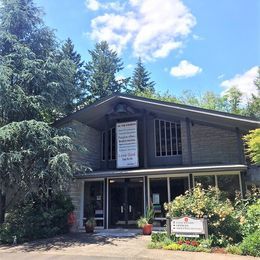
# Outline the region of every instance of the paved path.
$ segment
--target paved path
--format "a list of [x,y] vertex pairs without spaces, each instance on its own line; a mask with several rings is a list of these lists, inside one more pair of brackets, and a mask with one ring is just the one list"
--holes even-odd
[[133,237],[111,237],[92,235],[88,235],[84,233],[81,233],[53,238],[54,239],[39,240],[35,242],[26,243],[22,245],[14,246],[10,247],[6,246],[0,246],[0,259],[3,260],[17,259],[22,260],[36,260],[63,259],[61,260],[83,259],[87,260],[91,259],[95,260],[112,259],[135,259],[139,260],[146,259],[161,259],[165,260],[169,259],[180,260],[242,260],[255,260],[258,258],[232,255],[214,254],[200,253],[180,252],[161,250],[147,249],[147,245],[150,241],[150,237],[137,235]]

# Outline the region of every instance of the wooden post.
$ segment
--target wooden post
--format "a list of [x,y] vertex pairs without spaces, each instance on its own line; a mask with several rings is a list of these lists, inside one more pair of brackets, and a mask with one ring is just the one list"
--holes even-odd
[[171,233],[171,219],[168,215],[166,218],[166,226],[167,236],[170,237]]
[[186,118],[186,127],[187,137],[187,141],[188,157],[188,164],[191,165],[192,165],[192,152],[191,137],[190,123],[190,119],[188,118]]
[[109,120],[108,115],[104,116],[106,117],[105,123],[106,121],[105,132],[105,168],[108,169],[109,167],[108,149],[108,144],[109,138],[108,136],[109,132],[108,134],[109,128]]
[[209,236],[208,233],[208,219],[206,215],[204,216],[203,217],[203,223],[205,231],[205,237],[207,240]]
[[143,158],[144,168],[147,168],[148,164],[147,166],[147,121],[146,110],[144,110],[143,113],[143,146],[144,144],[143,151]]

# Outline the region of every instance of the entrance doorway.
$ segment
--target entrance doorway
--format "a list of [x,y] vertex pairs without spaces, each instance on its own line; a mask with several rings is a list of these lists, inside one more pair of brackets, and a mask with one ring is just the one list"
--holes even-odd
[[128,178],[120,179],[115,178],[109,180],[109,227],[114,228],[120,227],[127,228],[137,228],[137,221],[140,216],[143,215],[144,209],[143,179],[144,178]]

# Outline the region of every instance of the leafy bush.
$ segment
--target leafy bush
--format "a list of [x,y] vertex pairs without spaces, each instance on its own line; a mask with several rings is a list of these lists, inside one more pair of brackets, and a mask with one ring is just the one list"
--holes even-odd
[[241,255],[242,253],[242,251],[240,247],[236,245],[228,245],[226,249],[226,253],[227,252],[231,254]]
[[153,232],[151,236],[151,241],[154,242],[162,242],[166,240],[167,239],[169,239],[173,242],[177,240],[176,236],[174,235],[176,234],[171,234],[169,238],[168,238],[167,233],[163,232]]
[[210,249],[204,248],[200,246],[194,246],[184,243],[185,244],[174,243],[170,243],[172,244],[164,245],[161,247],[166,250],[182,251],[199,252],[210,252]]
[[259,201],[255,204],[249,206],[248,208],[245,216],[243,220],[243,215],[241,219],[242,223],[242,229],[243,235],[247,236],[247,235],[251,234],[256,230],[260,230],[260,199],[257,200]]
[[259,229],[254,232],[255,233],[250,234],[246,237],[244,239],[240,246],[241,249],[243,254],[245,255],[249,255],[257,257],[260,257],[260,231]]
[[159,249],[163,248],[164,244],[163,242],[151,242],[148,244],[148,248],[151,249]]
[[8,213],[5,223],[0,227],[0,243],[12,243],[15,235],[17,242],[22,242],[42,238],[52,237],[52,236],[68,232],[69,228],[67,218],[69,213],[73,210],[73,206],[70,198],[62,194],[55,195],[45,199],[41,198],[37,195],[33,194],[30,198],[28,198]]
[[226,246],[229,242],[236,243],[242,241],[241,231],[241,227],[237,218],[234,212],[234,208],[232,204],[229,200],[225,198],[224,194],[216,187],[210,187],[206,190],[202,188],[199,183],[194,189],[190,191],[186,191],[185,195],[181,195],[175,198],[175,200],[165,205],[165,209],[167,210],[170,217],[190,216],[198,218],[202,218],[204,215],[208,215],[208,220],[209,234],[211,234],[212,241],[213,245]]

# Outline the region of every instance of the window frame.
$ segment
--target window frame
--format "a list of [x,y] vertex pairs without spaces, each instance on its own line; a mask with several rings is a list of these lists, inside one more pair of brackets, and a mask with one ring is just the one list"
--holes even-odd
[[[101,134],[101,161],[105,161],[106,159],[106,153],[107,151],[107,155],[108,161],[115,161],[116,159],[116,128],[114,127],[112,127],[108,129],[108,133],[107,134],[109,138],[108,137],[108,142],[110,139],[110,145],[108,145],[107,150],[106,152],[106,147],[103,147],[106,142],[106,131],[102,131]],[[114,130],[115,138],[115,142],[114,147],[115,151],[114,152],[115,158],[113,158],[113,137],[112,139],[113,133],[113,128]],[[105,140],[103,139],[104,137],[105,139]],[[105,155],[104,153],[105,151]]]
[[[181,122],[179,121],[171,121],[163,119],[154,119],[154,153],[155,157],[162,157],[160,158],[170,157],[181,156],[182,154],[182,147],[181,128]],[[170,136],[170,143],[169,141],[170,147],[170,154],[168,154],[167,133],[167,126],[166,128],[167,123],[169,124]],[[158,132],[159,142],[157,142],[156,122],[158,122]],[[162,142],[164,140],[165,155],[163,155],[162,146]],[[163,122],[164,128],[164,133],[162,133],[161,122]],[[180,136],[178,137],[178,127],[179,125],[180,132]],[[157,144],[158,143],[159,152],[157,155]],[[173,134],[172,127],[174,125],[174,132]],[[162,136],[163,134],[165,138],[162,140]],[[175,144],[176,145],[173,145],[173,139]],[[176,151],[175,149],[174,151],[174,146],[175,146]]]

